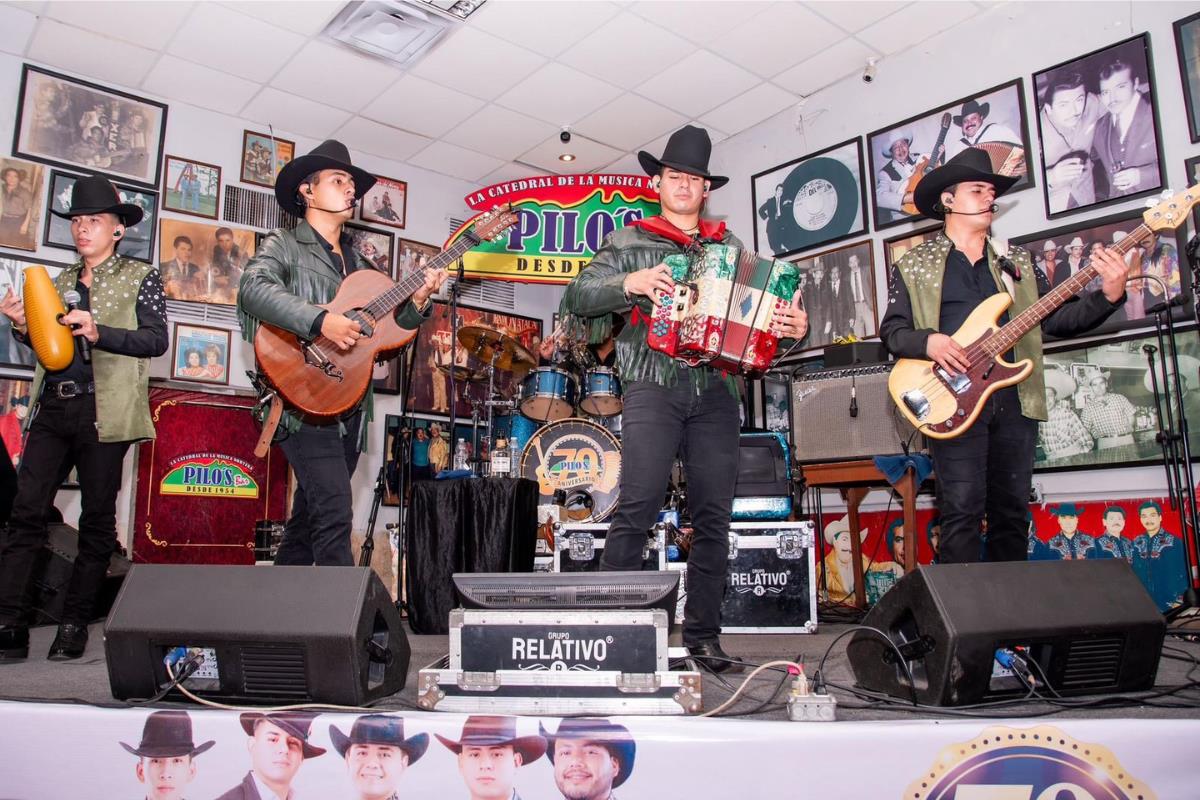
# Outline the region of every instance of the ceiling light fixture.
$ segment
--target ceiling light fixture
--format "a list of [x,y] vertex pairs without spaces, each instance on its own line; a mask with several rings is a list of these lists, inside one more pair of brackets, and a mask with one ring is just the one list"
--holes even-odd
[[565,162],[571,162],[575,160],[576,156],[571,153],[563,153],[558,156],[558,160]]

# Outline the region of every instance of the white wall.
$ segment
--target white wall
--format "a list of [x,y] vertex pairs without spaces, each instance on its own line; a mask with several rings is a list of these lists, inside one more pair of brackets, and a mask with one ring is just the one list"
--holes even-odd
[[[1178,190],[1186,185],[1183,160],[1200,152],[1200,146],[1190,143],[1173,33],[1172,22],[1196,11],[1195,2],[1044,2],[1000,2],[966,22],[910,50],[879,62],[877,79],[868,85],[855,75],[808,97],[800,122],[794,108],[715,146],[712,171],[732,177],[729,185],[712,196],[710,212],[726,216],[732,229],[748,241],[754,224],[750,175],[845,140],[865,135],[961,97],[1019,77],[1023,79],[1031,145],[1038,151],[1032,73],[1148,30],[1150,37],[1167,183]],[[1035,475],[1048,500],[1121,498],[1166,491],[1162,468],[1149,467]],[[1008,238],[1141,206],[1141,199],[1049,223],[1040,185],[1004,201],[994,226],[997,237]],[[875,252],[877,301],[881,316],[885,305],[882,240],[919,226],[909,224],[871,235]],[[871,499],[882,507],[884,494],[876,492]]]

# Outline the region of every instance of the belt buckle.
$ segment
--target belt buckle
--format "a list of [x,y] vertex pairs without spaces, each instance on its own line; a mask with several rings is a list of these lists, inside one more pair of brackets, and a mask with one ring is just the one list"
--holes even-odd
[[55,384],[55,393],[59,399],[70,399],[80,394],[75,381],[64,381],[59,383]]

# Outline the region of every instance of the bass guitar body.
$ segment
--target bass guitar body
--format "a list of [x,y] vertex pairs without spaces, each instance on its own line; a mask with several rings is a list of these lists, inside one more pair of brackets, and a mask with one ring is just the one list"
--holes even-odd
[[388,276],[375,270],[363,269],[347,275],[332,302],[319,307],[359,320],[365,334],[352,348],[342,351],[321,335],[309,342],[283,329],[264,323],[260,325],[255,338],[254,349],[260,370],[290,408],[314,424],[328,423],[352,410],[365,394],[371,381],[375,363],[393,354],[413,339],[417,331],[401,328],[395,321],[392,311],[374,320],[362,310],[367,304],[394,285]]
[[[940,439],[954,438],[967,430],[977,419],[987,398],[999,389],[1019,383],[1031,373],[1034,364],[1028,358],[1014,364],[998,357],[992,359],[980,359],[964,374],[952,375],[931,360],[906,358],[898,360],[890,373],[888,385],[891,397],[901,412],[913,426],[929,437]],[[997,293],[981,303],[953,335],[953,339],[969,352],[985,342],[998,331],[999,319],[1012,303],[1012,297],[1006,293]]]

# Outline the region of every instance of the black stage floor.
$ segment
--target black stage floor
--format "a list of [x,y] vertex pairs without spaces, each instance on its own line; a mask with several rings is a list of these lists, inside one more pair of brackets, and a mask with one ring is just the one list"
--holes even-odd
[[[1070,709],[1036,701],[978,710],[914,708],[906,703],[875,704],[836,689],[839,720],[909,720],[915,718],[935,718],[944,714],[1014,718],[1048,714],[1071,717],[1137,718],[1194,718],[1200,716],[1200,688],[1169,694],[1164,692],[1200,678],[1200,669],[1192,659],[1200,659],[1200,644],[1169,635],[1157,675],[1158,696],[1140,695],[1131,703],[1115,703],[1113,698],[1083,706],[1090,699],[1072,698]],[[54,634],[53,626],[33,629],[30,660],[0,665],[0,699],[113,705],[103,650],[102,624],[93,625],[86,655],[76,662],[56,663],[44,659]],[[800,660],[811,677],[834,638],[848,629],[846,625],[825,623],[812,635],[725,635],[722,640],[727,651],[757,664],[776,659]],[[410,641],[413,655],[404,691],[376,703],[374,707],[398,711],[416,709],[416,671],[446,654],[446,636],[412,635]],[[771,698],[781,681],[781,673],[766,672],[754,680],[745,698],[729,711],[743,719],[786,720],[785,691]],[[743,676],[705,676],[703,688],[705,711],[724,703]],[[836,644],[826,661],[825,678],[834,684],[849,686],[854,683],[843,647],[849,635]],[[1200,619],[1191,624],[1200,634]]]

